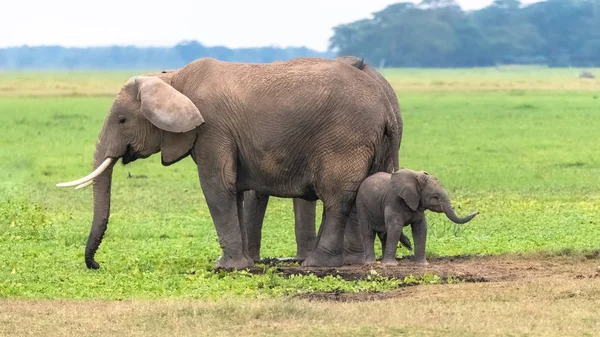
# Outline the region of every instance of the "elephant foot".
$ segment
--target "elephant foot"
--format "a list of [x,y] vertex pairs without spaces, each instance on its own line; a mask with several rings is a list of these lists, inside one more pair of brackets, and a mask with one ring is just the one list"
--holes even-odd
[[395,259],[383,259],[382,262],[383,265],[388,266],[398,266],[399,264],[397,260]]
[[319,252],[320,251],[315,251],[306,258],[302,264],[303,267],[337,267],[342,266],[344,262],[344,258],[343,254],[335,255],[328,254]]
[[249,268],[254,266],[254,262],[251,258],[243,257],[234,259],[230,257],[226,259],[223,255],[216,263],[215,268],[231,269],[235,269],[239,270]]
[[309,251],[307,252],[297,252],[296,256],[293,258],[297,261],[299,261],[301,262],[305,260],[309,257],[311,252]]
[[100,268],[100,265],[92,258],[87,258],[86,256],[85,262],[88,269],[96,270]]
[[417,265],[424,266],[428,266],[429,264],[429,262],[425,259],[421,259],[423,260],[415,260],[415,264]]
[[257,263],[261,261],[260,255],[252,255],[251,253],[251,258],[255,264],[256,263]]
[[302,256],[296,255],[293,259],[296,261],[302,262],[306,260],[307,258],[306,256]]
[[366,257],[364,260],[364,264],[367,265],[372,265],[376,263],[376,260],[374,256],[370,256],[372,257]]
[[345,253],[344,256],[344,265],[354,265],[361,264],[361,265],[366,263],[366,259],[364,255],[365,254],[357,253],[349,254],[351,253]]

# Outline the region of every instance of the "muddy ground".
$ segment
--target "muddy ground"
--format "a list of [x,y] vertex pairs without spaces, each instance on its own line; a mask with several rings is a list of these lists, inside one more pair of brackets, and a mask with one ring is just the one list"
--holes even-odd
[[[277,273],[284,276],[299,274],[313,274],[319,277],[323,277],[328,275],[339,276],[346,280],[356,280],[365,279],[375,271],[379,276],[398,279],[402,281],[408,276],[420,277],[426,274],[437,275],[444,284],[449,277],[467,283],[490,282],[511,282],[547,278],[564,278],[571,279],[600,278],[600,250],[576,254],[569,253],[559,254],[508,255],[490,256],[463,256],[430,258],[427,266],[416,265],[410,257],[398,259],[399,266],[385,266],[378,262],[369,266],[357,265],[338,267],[302,267],[294,260],[263,259],[258,265],[250,270],[254,273],[263,273],[269,268],[275,268]],[[300,297],[313,300],[354,301],[365,301],[383,299],[399,296],[399,292],[390,291],[375,293],[371,292],[349,293],[312,293],[300,295]],[[419,284],[408,284],[404,283],[399,287],[405,287]]]

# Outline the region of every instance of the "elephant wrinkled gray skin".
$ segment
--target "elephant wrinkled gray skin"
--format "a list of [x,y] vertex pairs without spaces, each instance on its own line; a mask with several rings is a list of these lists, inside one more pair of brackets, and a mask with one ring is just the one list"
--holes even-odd
[[100,267],[94,258],[106,230],[109,218],[112,174],[113,167],[120,157],[124,164],[161,152],[162,165],[169,166],[190,155],[197,165],[200,182],[219,240],[223,254],[215,267],[243,269],[254,264],[248,253],[248,241],[243,219],[243,191],[253,190],[261,194],[323,202],[325,220],[318,233],[314,249],[302,264],[306,266],[340,266],[343,262],[343,243],[346,220],[352,208],[360,183],[371,174],[388,169],[390,157],[397,163],[399,137],[395,123],[390,117],[392,108],[388,99],[374,80],[356,67],[332,60],[312,58],[300,58],[275,64],[253,64],[225,62],[203,57],[173,71],[130,78],[118,93],[106,118],[96,146],[93,172],[84,178],[57,186],[86,186],[93,178],[94,200],[94,217],[85,252],[87,268],[96,269]]
[[[314,247],[316,236],[316,228],[315,224],[316,214],[316,201],[309,201],[294,197],[293,204],[297,253],[294,259],[302,261],[307,258]],[[244,197],[244,220],[248,235],[248,245],[250,257],[256,262],[260,260],[260,252],[263,220],[270,195],[261,194],[254,191],[246,191]],[[352,56],[339,56],[334,60],[354,66],[362,71],[376,81],[384,92],[392,106],[392,113],[390,117],[395,126],[398,137],[395,151],[399,152],[401,142],[403,126],[399,103],[396,93],[388,81],[377,71],[365,63],[363,59]],[[344,245],[345,264],[352,264],[362,260],[363,250],[362,238],[355,213],[349,217],[346,225]],[[391,156],[389,166],[386,171],[391,173],[399,169],[394,166]],[[410,241],[403,237],[403,243],[406,247],[410,247]]]
[[476,216],[478,211],[464,218],[460,218],[455,214],[446,191],[441,185],[438,179],[424,171],[419,172],[404,168],[392,174],[384,172],[377,173],[364,180],[359,189],[356,200],[359,221],[362,232],[367,264],[375,262],[374,237],[376,233],[382,238],[383,264],[397,265],[396,254],[398,242],[401,238],[402,230],[405,225],[411,224],[414,244],[414,254],[415,262],[422,264],[427,264],[425,253],[427,230],[427,224],[424,212],[430,210],[439,213],[444,213],[452,221],[459,224],[467,223]]

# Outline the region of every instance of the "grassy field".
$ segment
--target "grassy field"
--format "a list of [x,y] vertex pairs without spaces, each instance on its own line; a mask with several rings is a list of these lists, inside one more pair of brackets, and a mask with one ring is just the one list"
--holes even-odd
[[[440,283],[435,271],[436,257],[509,254],[515,258],[507,262],[529,265],[543,259],[539,274],[524,278],[476,284],[428,285],[397,289],[413,277],[397,279],[374,275],[370,280],[346,281],[338,277],[295,276],[286,278],[265,265],[265,274],[213,272],[213,264],[220,254],[216,234],[201,192],[194,163],[189,158],[171,167],[162,167],[158,156],[114,168],[112,210],[109,228],[97,255],[101,270],[86,270],[82,255],[92,218],[92,190],[57,189],[54,185],[89,173],[95,143],[114,94],[133,72],[39,73],[0,73],[0,299],[0,335],[23,335],[55,329],[55,336],[92,331],[98,335],[132,333],[158,335],[178,330],[178,335],[247,333],[257,335],[286,330],[292,335],[331,334],[482,335],[590,335],[600,327],[597,309],[600,299],[599,278],[574,278],[579,273],[592,275],[599,258],[589,252],[600,248],[600,80],[577,79],[577,69],[514,68],[455,70],[392,69],[384,73],[398,93],[405,124],[400,166],[427,171],[439,177],[452,196],[458,215],[478,209],[481,215],[467,225],[454,225],[442,215],[429,213],[428,254],[434,266],[414,273],[417,279],[427,273],[422,283]],[[266,212],[262,257],[286,257],[295,255],[292,208],[290,199],[272,199]],[[305,293],[324,292],[393,291],[399,296],[380,301],[361,303],[309,302],[289,296]],[[561,278],[544,270],[555,264],[581,266],[579,270],[561,271]],[[399,257],[412,254],[402,247]],[[399,309],[388,314],[390,305]]]

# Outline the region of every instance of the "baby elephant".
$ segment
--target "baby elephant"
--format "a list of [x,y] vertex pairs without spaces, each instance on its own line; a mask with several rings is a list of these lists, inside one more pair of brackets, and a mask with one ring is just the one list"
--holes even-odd
[[402,230],[405,225],[411,224],[414,244],[414,256],[417,263],[426,265],[425,251],[427,231],[427,225],[424,213],[426,209],[439,213],[444,212],[451,221],[460,224],[466,223],[475,217],[478,212],[461,219],[454,212],[447,194],[438,179],[424,171],[419,172],[408,169],[402,169],[394,173],[379,172],[370,176],[361,183],[356,200],[357,214],[362,233],[367,264],[375,262],[374,240],[376,232],[382,241],[383,258],[382,263],[396,265],[396,253],[399,240],[403,243],[408,239],[403,237]]

